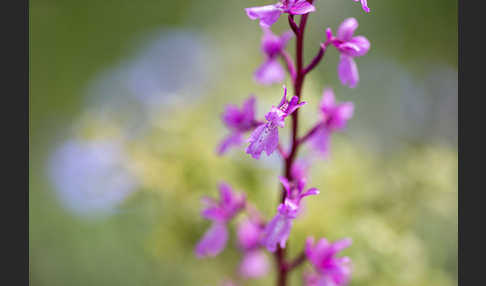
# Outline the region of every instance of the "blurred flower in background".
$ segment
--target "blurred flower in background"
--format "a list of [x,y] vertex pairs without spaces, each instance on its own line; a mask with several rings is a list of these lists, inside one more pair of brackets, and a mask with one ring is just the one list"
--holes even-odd
[[[144,44],[133,58],[102,74],[87,89],[89,98],[87,106],[73,126],[73,138],[69,139],[54,151],[49,162],[49,176],[55,185],[58,195],[67,208],[78,214],[93,216],[97,214],[112,214],[114,207],[120,203],[137,188],[136,174],[131,170],[134,163],[125,149],[136,140],[140,140],[140,135],[154,124],[154,116],[178,104],[182,104],[204,94],[201,85],[205,79],[208,66],[204,62],[211,58],[205,39],[197,33],[184,30],[166,30],[143,40]],[[78,141],[75,136],[84,137]]]
[[116,142],[102,141],[79,141],[69,140],[60,146],[53,155],[49,163],[49,175],[54,183],[59,196],[66,207],[78,214],[90,216],[96,215],[102,213],[106,214],[113,212],[114,208],[119,204],[137,188],[137,181],[133,174],[129,171],[127,158],[125,158],[121,148]]

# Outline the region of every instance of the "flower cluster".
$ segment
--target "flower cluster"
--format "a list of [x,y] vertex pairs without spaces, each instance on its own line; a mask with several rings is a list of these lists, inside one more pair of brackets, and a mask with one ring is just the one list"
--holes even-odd
[[[203,217],[212,221],[212,225],[196,246],[196,253],[198,257],[215,256],[225,248],[228,240],[228,224],[239,212],[244,212],[247,216],[237,224],[237,245],[242,257],[238,269],[238,275],[243,278],[257,278],[266,274],[270,267],[266,251],[275,256],[278,275],[277,285],[287,285],[287,273],[308,260],[315,270],[305,272],[304,279],[307,286],[344,286],[349,282],[351,274],[351,260],[347,257],[337,257],[338,252],[351,245],[351,240],[347,238],[331,243],[325,238],[321,238],[315,245],[313,237],[309,237],[301,255],[291,261],[287,259],[284,252],[292,230],[292,225],[304,210],[303,198],[320,194],[317,188],[307,188],[309,161],[296,158],[298,149],[308,142],[316,153],[328,155],[330,138],[333,133],[344,129],[354,113],[354,106],[352,102],[338,102],[332,89],[328,87],[324,89],[319,108],[319,118],[312,128],[302,136],[298,137],[298,113],[306,103],[302,98],[302,89],[304,78],[321,60],[330,46],[334,46],[340,54],[337,75],[343,85],[352,88],[356,87],[359,81],[359,75],[355,59],[366,54],[370,48],[370,42],[363,36],[353,36],[359,24],[355,18],[346,18],[334,34],[329,27],[326,31],[326,41],[320,44],[319,52],[307,66],[303,65],[303,34],[309,13],[317,11],[313,0],[281,0],[275,4],[244,9],[250,19],[259,21],[263,34],[260,47],[266,60],[255,71],[254,78],[257,82],[266,85],[283,82],[287,71],[293,86],[293,96],[287,99],[287,88],[283,85],[283,95],[278,105],[273,105],[261,120],[255,112],[256,99],[253,95],[246,99],[241,108],[228,104],[222,116],[222,120],[230,132],[220,143],[217,149],[218,155],[223,155],[230,147],[242,145],[245,141],[244,136],[249,133],[245,152],[255,159],[259,159],[263,152],[270,156],[277,150],[283,161],[284,174],[278,177],[283,189],[279,194],[280,202],[272,219],[266,221],[253,205],[247,202],[244,195],[235,193],[227,184],[220,184],[220,201],[204,197],[205,208],[202,213]],[[271,27],[284,13],[288,15],[288,20],[291,30],[278,35],[272,32]],[[287,117],[291,117],[291,141],[287,149],[279,137],[279,129],[284,128]],[[294,35],[296,43],[296,65],[286,51],[287,45]],[[361,0],[363,11],[370,13],[366,0]],[[295,19],[299,14],[301,19],[298,25]],[[224,283],[238,285],[232,280]],[[284,61],[286,69],[281,65],[280,60]]]

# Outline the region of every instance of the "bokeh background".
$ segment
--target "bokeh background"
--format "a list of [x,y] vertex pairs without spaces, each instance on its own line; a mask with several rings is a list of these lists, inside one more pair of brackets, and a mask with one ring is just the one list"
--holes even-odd
[[[281,171],[277,154],[254,161],[239,148],[222,157],[215,156],[215,146],[227,133],[219,118],[224,107],[228,103],[240,104],[251,92],[257,95],[259,116],[281,97],[281,85],[259,86],[251,76],[263,59],[260,50],[261,31],[257,22],[248,20],[243,8],[266,4],[273,1],[241,0],[237,1],[205,0],[166,1],[92,0],[77,1],[33,0],[30,4],[30,99],[29,232],[30,284],[37,285],[219,285],[234,274],[240,257],[232,234],[227,248],[219,257],[200,261],[194,257],[192,249],[209,224],[199,216],[201,195],[217,195],[217,183],[223,180],[244,191],[268,218],[274,213],[279,190],[277,176]],[[309,183],[320,189],[322,194],[308,201],[306,211],[295,224],[289,242],[290,255],[296,255],[307,235],[333,240],[348,236],[355,242],[343,253],[353,258],[354,270],[351,286],[412,285],[457,285],[457,2],[452,0],[368,0],[372,14],[365,14],[353,0],[316,0],[317,11],[310,16],[305,41],[306,62],[317,52],[319,42],[324,41],[326,27],[336,28],[346,17],[356,17],[361,25],[356,32],[369,38],[373,47],[367,55],[357,59],[361,81],[356,89],[342,88],[337,77],[338,52],[330,49],[319,67],[307,78],[303,93],[308,104],[303,121],[304,129],[311,126],[317,115],[317,105],[324,87],[333,87],[340,101],[355,101],[356,112],[347,129],[333,137],[331,156],[325,160],[314,160]],[[241,285],[272,285],[275,276],[271,273],[262,279],[241,281]],[[273,29],[277,34],[289,28],[283,16]],[[301,285],[300,274],[307,266],[292,274],[293,285]],[[313,155],[305,149],[301,156]]]

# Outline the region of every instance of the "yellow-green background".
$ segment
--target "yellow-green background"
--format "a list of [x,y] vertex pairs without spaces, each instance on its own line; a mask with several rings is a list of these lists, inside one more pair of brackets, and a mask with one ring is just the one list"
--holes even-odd
[[[213,152],[218,140],[226,134],[220,120],[220,114],[225,104],[233,102],[238,104],[252,91],[258,96],[259,116],[272,104],[276,104],[281,96],[281,86],[261,87],[252,80],[252,73],[262,60],[259,48],[261,33],[257,23],[246,18],[243,8],[272,2],[251,0],[245,1],[200,0],[170,1],[88,0],[80,1],[30,0],[30,144],[29,249],[31,285],[218,285],[223,278],[230,277],[238,263],[239,253],[234,247],[234,234],[225,252],[217,258],[201,261],[193,256],[193,247],[209,224],[198,216],[200,208],[199,199],[204,194],[215,195],[217,183],[223,179],[246,193],[268,218],[274,213],[278,194],[278,159],[254,161],[240,149],[218,158]],[[356,33],[368,36],[372,46],[370,53],[357,61],[362,81],[355,90],[340,86],[336,76],[337,52],[330,50],[321,64],[305,83],[304,98],[308,101],[302,127],[309,127],[317,115],[316,108],[323,86],[333,86],[339,100],[353,100],[356,105],[356,112],[346,131],[333,137],[331,159],[314,162],[309,183],[321,190],[320,196],[306,199],[307,212],[295,223],[289,242],[291,256],[300,250],[307,235],[335,240],[345,236],[353,237],[354,245],[344,252],[354,260],[354,272],[351,285],[426,285],[449,286],[457,283],[457,2],[450,0],[408,1],[368,0],[372,13],[366,15],[353,0],[316,0],[317,11],[310,16],[305,44],[306,61],[317,51],[318,43],[324,40],[326,27],[335,28],[346,17],[355,16],[361,24]],[[185,90],[201,99],[162,109],[155,119],[161,122],[142,136],[127,143],[126,151],[134,162],[133,169],[142,182],[139,190],[124,201],[115,215],[94,219],[79,217],[62,207],[46,174],[47,159],[59,143],[73,135],[87,139],[118,137],[117,128],[123,128],[123,121],[109,122],[83,119],[89,111],[87,86],[103,72],[135,54],[145,35],[156,30],[186,29],[205,38],[214,55],[207,59],[208,68],[204,90]],[[271,274],[258,281],[248,280],[247,285],[271,285],[274,278]],[[286,20],[284,16],[273,28],[277,33],[286,28]],[[76,124],[87,130],[82,135],[68,131]],[[294,285],[300,285],[299,271],[291,278]]]

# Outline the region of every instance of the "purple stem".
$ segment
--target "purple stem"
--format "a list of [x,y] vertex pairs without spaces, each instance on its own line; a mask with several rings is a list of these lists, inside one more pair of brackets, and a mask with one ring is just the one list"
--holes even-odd
[[293,32],[297,35],[299,33],[299,29],[296,23],[295,24],[294,15],[289,15],[288,18],[289,24]]
[[282,51],[281,54],[282,57],[286,63],[286,66],[289,73],[293,82],[295,82],[296,74],[296,72],[294,64],[290,56],[286,51]]
[[287,265],[287,271],[290,271],[302,264],[306,260],[306,256],[305,251],[302,251],[294,260]]
[[312,129],[307,132],[307,134],[302,137],[298,139],[298,143],[299,145],[304,143],[305,142],[310,138],[317,132],[319,128],[323,126],[323,123],[321,122],[317,124],[312,128]]
[[[307,22],[308,14],[305,14],[301,16],[299,27],[294,26],[293,16],[289,16],[289,23],[296,36],[296,73],[295,80],[293,81],[295,97],[296,95],[300,100],[303,83],[305,76],[305,72],[303,66],[303,39],[305,27]],[[289,154],[285,158],[284,176],[290,181],[292,180],[291,171],[297,152],[299,144],[297,137],[298,127],[298,114],[299,108],[291,114],[292,121],[291,142],[291,148]],[[286,286],[288,279],[288,273],[291,269],[285,258],[286,250],[278,246],[275,255],[278,270],[277,286]],[[282,191],[281,202],[284,203],[286,196],[286,192],[283,188]],[[307,0],[312,4],[313,0]]]
[[321,44],[318,54],[314,58],[309,65],[305,68],[303,72],[305,74],[309,73],[312,69],[316,67],[323,57],[327,47],[325,44]]

